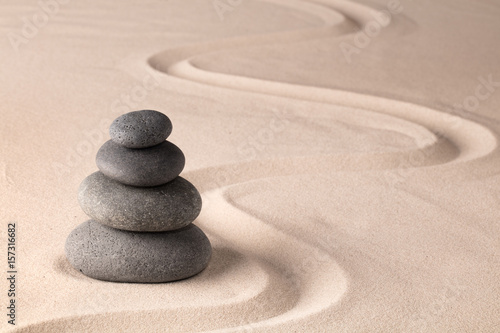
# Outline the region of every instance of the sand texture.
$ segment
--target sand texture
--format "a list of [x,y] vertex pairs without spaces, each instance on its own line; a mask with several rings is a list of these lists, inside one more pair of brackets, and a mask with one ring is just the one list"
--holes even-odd
[[[6,252],[8,223],[16,223],[16,326],[10,325],[3,313],[0,332],[500,332],[500,156],[498,142],[500,130],[500,2],[492,0],[392,0],[256,0],[40,1],[3,1],[0,17],[0,121],[0,244]],[[183,151],[187,162],[181,176],[192,182],[201,193],[204,208],[194,223],[207,233],[214,250],[208,268],[189,280],[159,284],[131,284],[96,281],[73,269],[64,256],[64,242],[73,229],[88,218],[77,203],[77,188],[84,178],[97,170],[95,157],[100,146],[109,139],[108,126],[120,114],[141,109],[160,110],[170,118],[174,128],[168,139]],[[8,312],[7,257],[3,256],[0,289],[2,313]]]

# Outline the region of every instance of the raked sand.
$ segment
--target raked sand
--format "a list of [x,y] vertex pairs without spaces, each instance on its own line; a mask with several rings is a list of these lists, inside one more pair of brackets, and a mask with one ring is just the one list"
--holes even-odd
[[[88,2],[44,0],[37,4],[26,0],[1,4],[0,51],[0,172],[1,242],[6,252],[8,223],[16,224],[16,326],[7,323],[8,280],[1,278],[1,331],[26,332],[500,332],[500,157],[498,144],[500,129],[499,2],[491,0],[394,1],[300,0],[204,0],[96,1]],[[64,241],[72,229],[87,219],[75,200],[79,183],[97,168],[94,160],[97,150],[108,138],[107,128],[115,117],[137,109],[156,109],[168,115],[175,126],[170,139],[186,153],[186,167],[182,174],[202,192],[204,207],[195,224],[207,232],[215,251],[207,269],[191,279],[165,284],[119,284],[90,279],[71,268],[64,255]],[[7,259],[4,255],[1,275],[7,277]]]

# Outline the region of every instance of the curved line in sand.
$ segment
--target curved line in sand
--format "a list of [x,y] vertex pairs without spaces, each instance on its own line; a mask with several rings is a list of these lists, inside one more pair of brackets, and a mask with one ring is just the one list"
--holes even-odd
[[[299,85],[206,71],[194,66],[191,61],[197,56],[239,48],[259,45],[296,42],[342,35],[349,32],[349,22],[355,22],[362,27],[367,23],[374,20],[375,10],[362,5],[342,0],[315,0],[318,4],[306,3],[298,1],[265,0],[304,11],[319,16],[325,23],[324,27],[254,36],[234,38],[164,51],[149,58],[148,62],[151,67],[166,74],[199,83],[242,91],[356,108],[387,115],[408,121],[427,129],[437,136],[434,143],[428,142],[427,148],[419,147],[412,153],[428,155],[432,159],[422,165],[443,164],[449,162],[463,162],[486,156],[497,147],[497,140],[490,130],[479,124],[466,119],[414,104],[346,91]],[[333,12],[332,8],[343,15],[343,19],[339,19],[338,15],[326,15]],[[440,154],[427,154],[428,150],[440,151]],[[444,145],[448,151],[442,156]],[[389,168],[394,167],[394,163],[390,163]],[[416,164],[411,167],[423,166]]]
[[190,64],[189,59],[169,67],[168,74],[198,82],[227,88],[304,100],[362,109],[389,115],[412,122],[428,129],[439,137],[434,144],[442,140],[451,142],[458,151],[457,157],[444,161],[440,159],[427,164],[442,164],[446,162],[462,162],[484,157],[493,151],[498,146],[495,136],[485,127],[469,120],[425,107],[409,103],[344,91],[313,87],[295,85],[286,83],[276,82],[209,72],[196,68]]
[[[311,245],[291,235],[287,234],[251,215],[239,209],[233,205],[226,195],[226,188],[220,188],[204,193],[209,205],[216,205],[215,209],[206,209],[211,214],[203,214],[200,219],[205,230],[211,230],[229,242],[231,246],[253,257],[261,258],[282,272],[282,274],[293,280],[299,292],[298,299],[291,309],[281,308],[281,313],[266,319],[249,323],[242,326],[223,328],[209,332],[230,332],[236,330],[251,330],[270,326],[274,326],[291,321],[296,321],[329,308],[338,303],[347,290],[348,286],[348,279],[346,273],[327,252]],[[227,219],[227,214],[238,217],[238,228],[234,228],[234,219]],[[257,239],[260,247],[253,246]],[[230,242],[232,238],[238,242]]]
[[[251,287],[246,287],[241,295],[224,300],[217,300],[215,305],[211,302],[201,305],[197,303],[193,306],[179,306],[174,303],[171,307],[138,310],[104,311],[97,314],[89,313],[57,318],[19,328],[15,332],[102,332],[105,326],[109,330],[124,332],[140,332],[143,328],[142,324],[146,318],[154,318],[154,323],[148,323],[148,329],[161,332],[167,327],[172,331],[181,332],[197,330],[201,327],[208,329],[217,329],[222,326],[235,326],[280,315],[284,311],[290,310],[298,302],[299,296],[293,279],[283,275],[281,270],[277,270],[274,263],[247,255],[240,255],[251,266],[246,270],[251,270],[252,274],[243,273],[250,278],[257,276],[258,280],[252,279]],[[185,282],[192,283],[211,284],[212,273],[205,272],[213,269],[214,262],[203,272]],[[73,278],[78,274],[63,257],[56,262],[57,270]],[[217,248],[213,249],[215,256],[227,257],[239,253],[233,248]],[[120,283],[109,283],[115,292],[120,293]],[[217,262],[218,270],[228,269],[221,262]],[[231,273],[224,272],[227,280],[234,278]],[[90,279],[84,276],[75,277],[82,279]],[[241,319],[241,313],[245,313],[246,317]],[[195,282],[196,279],[202,280],[205,282]],[[219,313],[220,317],[214,316],[214,313]],[[247,229],[253,227],[247,223]],[[263,237],[256,233],[255,237]],[[223,279],[218,283],[224,283]]]

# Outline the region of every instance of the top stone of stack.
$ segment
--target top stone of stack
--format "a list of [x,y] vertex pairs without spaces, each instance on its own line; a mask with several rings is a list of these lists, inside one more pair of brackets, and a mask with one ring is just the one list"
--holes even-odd
[[165,141],[172,131],[172,124],[169,118],[162,113],[152,110],[142,110],[127,113],[119,117],[111,124],[109,132],[112,141],[119,145],[129,148],[148,148],[159,144]]

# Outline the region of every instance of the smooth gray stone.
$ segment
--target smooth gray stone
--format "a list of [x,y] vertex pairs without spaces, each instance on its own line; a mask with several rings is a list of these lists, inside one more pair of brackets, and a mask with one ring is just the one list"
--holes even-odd
[[140,111],[135,111],[124,114],[114,120],[110,127],[109,132],[112,140],[118,144],[130,148],[144,148],[154,146],[164,141],[170,134],[172,130],[172,124],[169,118],[165,115],[157,111],[151,110],[142,110]]
[[208,264],[212,251],[210,242],[202,230],[192,224],[186,227],[174,231],[157,233],[140,233],[113,229],[91,220],[81,224],[71,232],[66,241],[65,248],[67,259],[73,267],[89,277],[101,280],[120,282],[130,282],[153,283],[173,281],[190,277],[202,271]]
[[136,186],[156,186],[164,184],[172,180],[182,172],[185,164],[185,157],[181,150],[174,144],[167,141],[149,148],[137,149],[132,149],[121,146],[110,140],[105,142],[98,152],[96,158],[96,164],[100,171],[107,176],[124,184]]
[[179,229],[194,221],[201,211],[202,201],[199,193],[193,185],[182,177],[177,177],[169,183],[155,187],[136,187],[122,184],[107,177],[98,171],[85,178],[79,187],[78,198],[80,205],[84,212],[94,220],[110,227],[126,230],[149,232],[158,232]]

